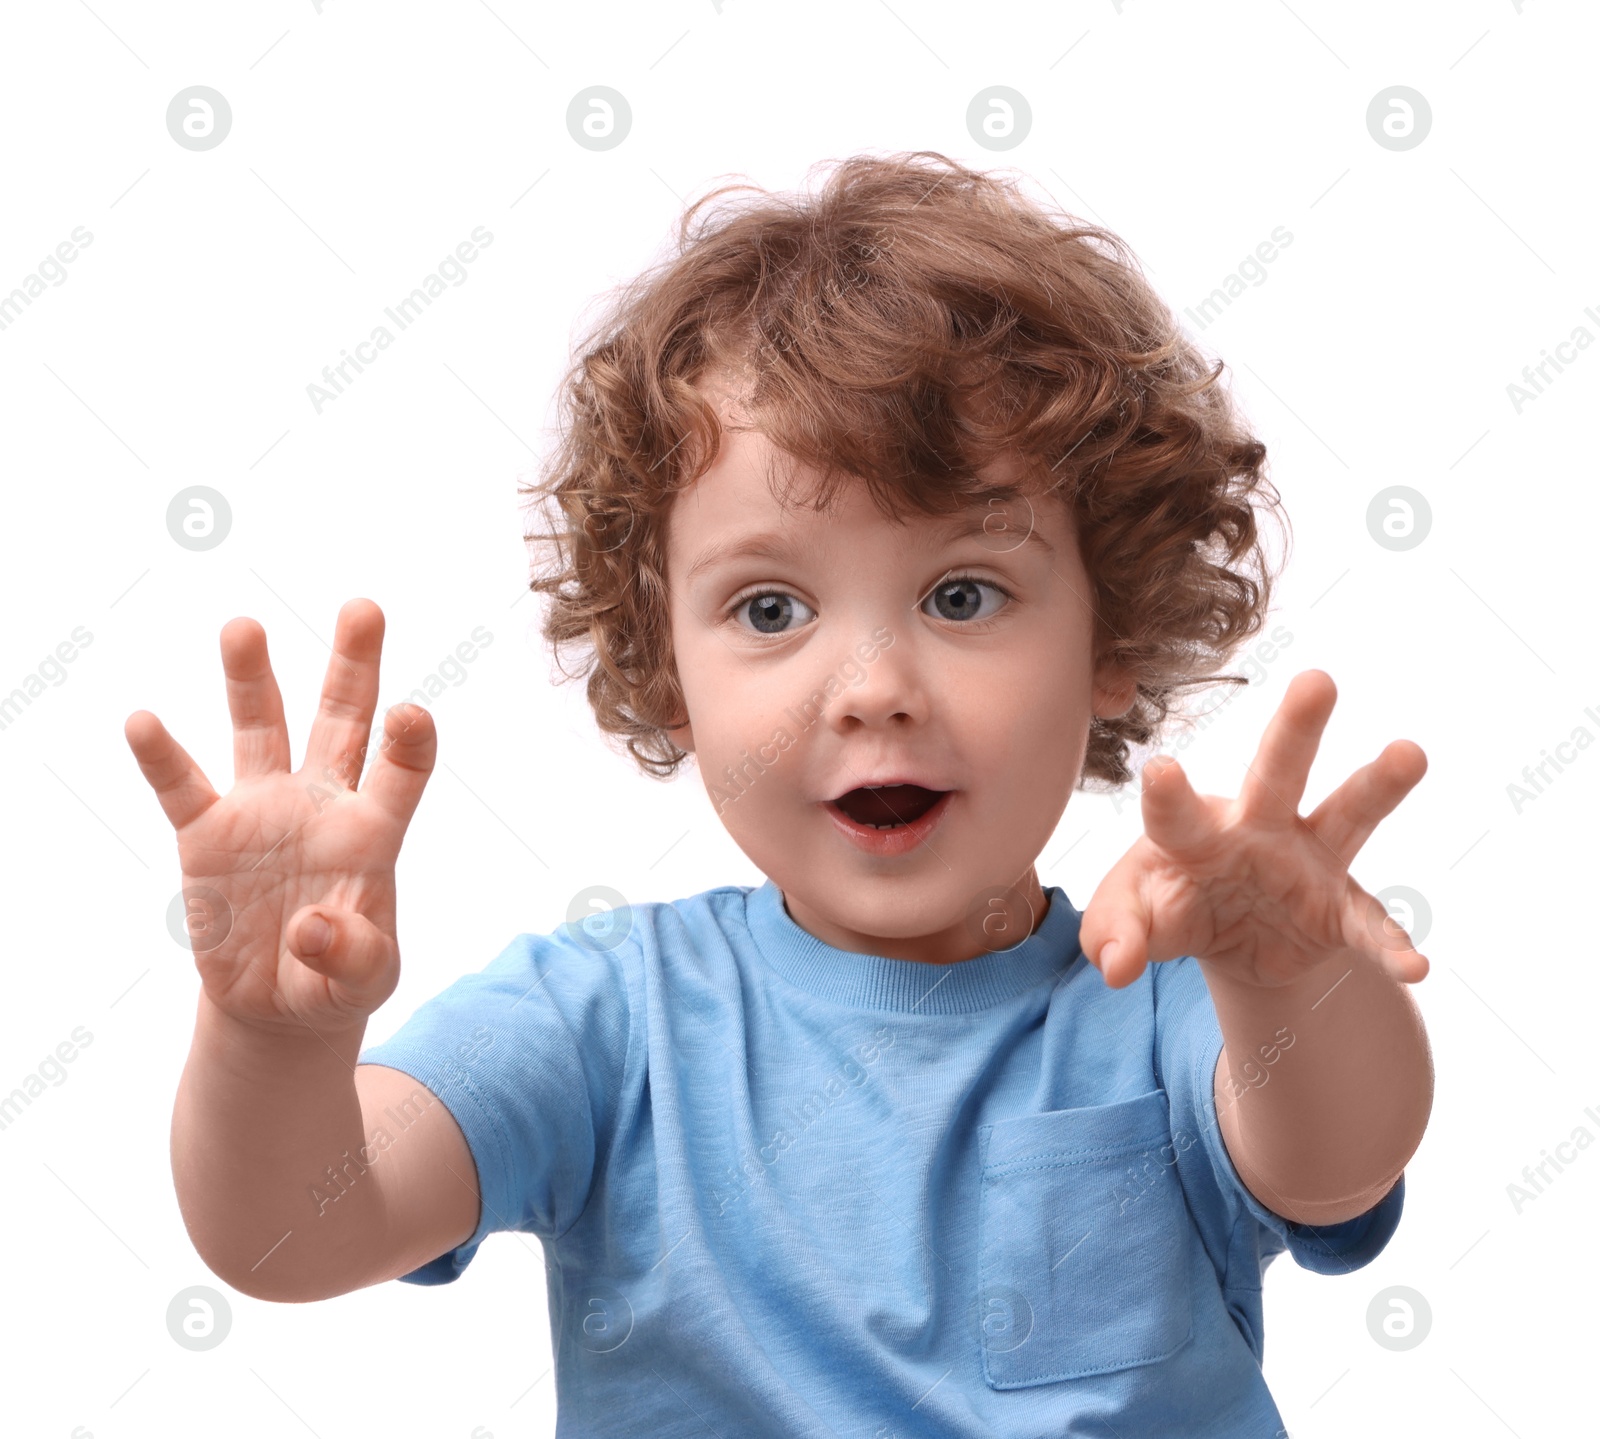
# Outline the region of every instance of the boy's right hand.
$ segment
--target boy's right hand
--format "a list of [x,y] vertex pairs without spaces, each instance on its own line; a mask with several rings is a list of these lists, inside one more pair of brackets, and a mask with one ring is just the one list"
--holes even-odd
[[[264,629],[252,619],[236,618],[221,631],[221,648],[234,732],[234,786],[223,798],[153,713],[138,710],[125,722],[125,737],[177,834],[183,891],[201,887],[220,896],[220,904],[190,903],[190,934],[205,995],[218,1010],[270,1032],[331,1034],[359,1028],[395,989],[399,976],[394,867],[404,834],[436,760],[437,737],[429,711],[413,705],[387,711],[381,750],[357,792],[376,705],[384,618],[376,603],[358,598],[340,609],[331,657],[302,767],[293,773],[281,696],[268,659]],[[310,940],[318,915],[332,931],[320,950]]]

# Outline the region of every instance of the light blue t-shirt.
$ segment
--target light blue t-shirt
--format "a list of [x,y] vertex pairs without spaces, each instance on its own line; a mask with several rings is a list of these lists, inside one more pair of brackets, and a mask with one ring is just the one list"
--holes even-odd
[[560,1436],[938,1439],[1122,1434],[1127,1439],[1275,1439],[1283,1424],[1262,1376],[1262,1269],[1280,1251],[1317,1273],[1346,1274],[1375,1258],[1399,1224],[1405,1180],[1363,1217],[1323,1228],[1293,1224],[1261,1206],[1235,1173],[1218,1130],[1212,1080],[1222,1038],[1197,960],[1155,963],[1128,989],[1110,990],[1078,950],[1079,913],[1055,887],[1042,925],[1017,948],[942,966],[841,951],[800,929],[771,881],[612,912],[610,927],[518,936],[483,972],[462,977],[359,1059],[408,1072],[447,1104],[471,1146],[482,1197],[479,1225],[465,1244],[402,1278],[421,1285],[454,1281],[490,1232],[517,1229],[539,1235],[545,1249]]

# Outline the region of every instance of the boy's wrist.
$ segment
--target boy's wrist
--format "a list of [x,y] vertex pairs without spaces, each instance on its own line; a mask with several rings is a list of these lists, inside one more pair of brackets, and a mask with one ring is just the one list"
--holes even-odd
[[303,1055],[314,1062],[321,1059],[341,1061],[352,1073],[367,1028],[364,1018],[347,1028],[331,1032],[314,1029],[291,1020],[270,1023],[234,1016],[218,1006],[202,990],[197,1003],[194,1047],[219,1062],[246,1069],[258,1068],[262,1062],[274,1067]]

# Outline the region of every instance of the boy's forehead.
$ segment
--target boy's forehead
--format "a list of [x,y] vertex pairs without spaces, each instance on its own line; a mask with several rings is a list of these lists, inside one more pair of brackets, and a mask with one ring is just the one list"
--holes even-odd
[[1018,451],[1002,451],[976,472],[987,485],[1016,492],[994,496],[982,494],[933,514],[906,499],[889,515],[873,497],[865,479],[846,478],[823,509],[815,506],[821,473],[776,447],[762,429],[759,416],[747,406],[750,378],[724,369],[708,371],[695,385],[714,408],[721,424],[721,443],[714,463],[670,501],[666,516],[667,549],[679,572],[723,543],[735,543],[753,534],[847,527],[854,530],[892,527],[898,544],[934,544],[981,531],[992,545],[1007,549],[1038,528],[1056,535],[1072,528],[1073,517],[1062,495],[1047,493],[1036,471]]
[[761,538],[786,536],[810,546],[842,531],[886,530],[895,548],[933,549],[975,536],[988,548],[1007,552],[1039,539],[1052,554],[1071,531],[1072,519],[1062,498],[1026,484],[1026,465],[1009,454],[982,468],[980,476],[996,486],[1018,485],[1020,493],[975,498],[956,509],[930,515],[907,501],[894,516],[886,513],[872,497],[864,480],[846,479],[822,510],[809,503],[817,473],[778,451],[758,429],[727,431],[714,465],[672,500],[667,516],[667,553],[675,581],[686,581],[732,549],[764,551]]

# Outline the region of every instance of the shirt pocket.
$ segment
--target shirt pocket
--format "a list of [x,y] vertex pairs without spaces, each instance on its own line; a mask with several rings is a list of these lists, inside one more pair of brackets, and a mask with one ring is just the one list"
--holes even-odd
[[1014,1389],[1118,1371],[1167,1359],[1190,1340],[1192,1329],[1189,1215],[1176,1172],[1166,1093],[1156,1090],[1116,1104],[1029,1114],[981,1126],[980,1287],[974,1315],[986,1382],[996,1390]]

